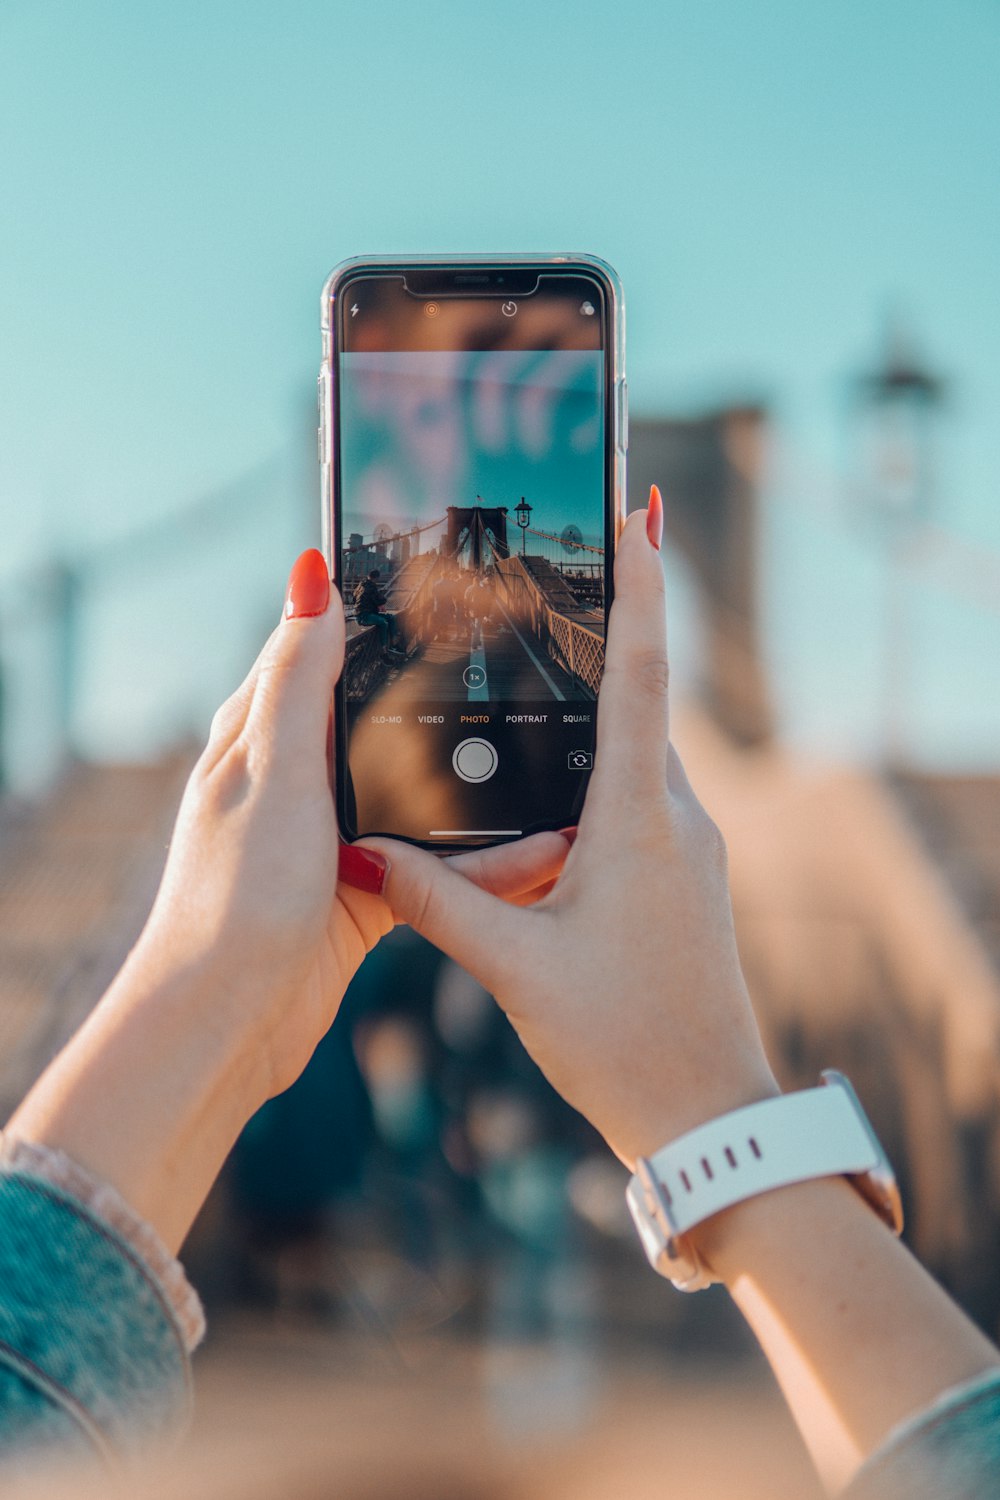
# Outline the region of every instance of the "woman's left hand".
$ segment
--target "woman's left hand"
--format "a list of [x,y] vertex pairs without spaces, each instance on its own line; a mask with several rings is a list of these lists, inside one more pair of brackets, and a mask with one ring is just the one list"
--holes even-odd
[[[295,1081],[336,1014],[344,991],[366,955],[395,923],[389,908],[380,897],[387,866],[385,857],[359,847],[340,844],[330,781],[328,745],[332,695],[344,663],[345,623],[339,595],[332,589],[322,554],[313,549],[301,555],[291,574],[284,615],[244,683],[216,714],[207,745],[191,776],[181,806],[160,892],[142,941],[168,964],[189,963],[218,973],[221,995],[233,995],[232,1027],[241,1031],[266,1071],[260,1087],[267,1098]],[[484,854],[463,855],[452,861],[466,875],[506,897],[520,899],[557,876],[568,852],[568,842],[554,832]]]
[[[12,1134],[61,1147],[114,1185],[177,1246],[243,1124],[259,1105],[294,1082],[336,1015],[345,990],[366,955],[394,923],[380,894],[388,865],[382,855],[340,844],[330,783],[329,734],[332,694],[344,662],[345,619],[321,554],[313,549],[300,557],[291,574],[284,615],[244,683],[216,714],[206,748],[191,774],[181,805],[160,889],[145,929],[113,986],[11,1120]],[[560,834],[550,833],[494,850],[461,855],[452,862],[470,879],[506,899],[528,901],[558,875],[570,846]]]

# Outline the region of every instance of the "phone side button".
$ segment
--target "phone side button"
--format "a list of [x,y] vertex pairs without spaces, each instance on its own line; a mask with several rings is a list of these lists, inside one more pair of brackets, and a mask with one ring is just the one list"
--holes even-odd
[[620,452],[626,453],[628,448],[628,415],[627,382],[623,376],[617,383],[617,408],[616,412],[617,444]]
[[329,454],[329,446],[327,438],[329,415],[329,371],[325,364],[320,370],[317,381],[317,398],[319,421],[317,432],[317,448],[320,466],[324,466],[328,462]]

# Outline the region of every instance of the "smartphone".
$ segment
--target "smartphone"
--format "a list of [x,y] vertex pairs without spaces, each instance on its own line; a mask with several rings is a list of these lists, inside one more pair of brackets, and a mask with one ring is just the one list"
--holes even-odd
[[346,659],[334,711],[337,813],[343,838],[385,834],[443,851],[488,846],[577,821],[593,763],[614,550],[622,521],[627,437],[623,300],[618,278],[606,263],[587,255],[546,257],[352,259],[331,273],[322,296],[323,361],[319,381],[324,547],[347,613]]

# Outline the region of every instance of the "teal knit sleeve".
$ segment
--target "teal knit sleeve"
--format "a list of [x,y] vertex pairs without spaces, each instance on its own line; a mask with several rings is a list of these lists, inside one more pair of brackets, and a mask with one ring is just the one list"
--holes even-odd
[[982,1500],[1000,1493],[1000,1370],[945,1393],[933,1406],[897,1428],[863,1466],[841,1500]]
[[190,1366],[185,1337],[166,1289],[142,1255],[113,1225],[67,1191],[33,1174],[0,1171],[0,1465],[27,1450],[78,1445],[112,1459],[185,1422],[191,1395]]

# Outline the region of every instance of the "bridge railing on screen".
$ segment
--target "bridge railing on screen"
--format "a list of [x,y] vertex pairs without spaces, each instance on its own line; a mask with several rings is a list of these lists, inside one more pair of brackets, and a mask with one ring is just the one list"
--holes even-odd
[[552,658],[592,695],[596,698],[604,665],[605,645],[603,635],[598,628],[552,608],[518,556],[496,559],[497,594],[513,616],[528,626]]
[[605,649],[604,638],[593,629],[552,610],[547,610],[547,623],[555,656],[572,676],[583,685],[596,697],[604,667]]

